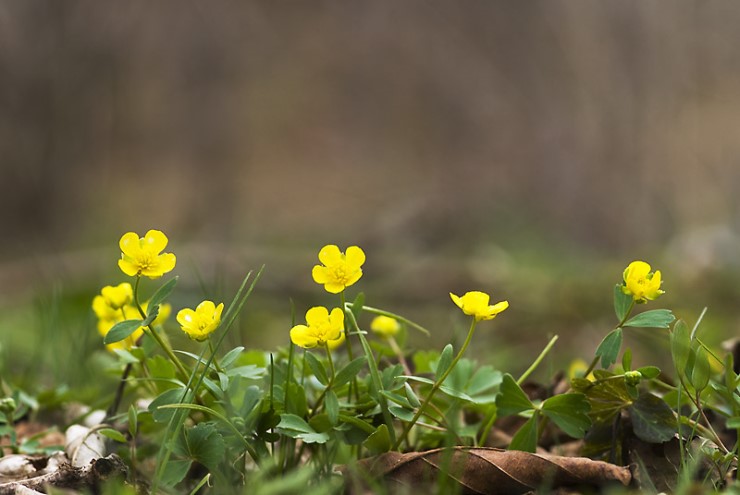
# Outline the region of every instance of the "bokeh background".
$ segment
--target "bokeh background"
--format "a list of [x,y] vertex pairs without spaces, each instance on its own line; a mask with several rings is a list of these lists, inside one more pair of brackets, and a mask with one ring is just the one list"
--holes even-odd
[[[643,259],[664,272],[666,295],[650,307],[669,307],[692,325],[705,305],[709,307],[701,331],[713,346],[739,333],[740,256],[740,3],[708,0],[594,2],[589,0],[307,2],[30,0],[3,0],[0,4],[0,204],[0,371],[8,378],[81,384],[105,357],[89,304],[100,287],[126,279],[116,268],[117,241],[125,231],[165,230],[178,257],[179,288],[172,300],[176,310],[207,297],[228,301],[247,270],[267,267],[230,343],[267,350],[286,343],[293,303],[299,319],[310,305],[335,303],[309,276],[323,244],[360,245],[368,255],[364,278],[348,295],[364,290],[369,304],[406,314],[434,331],[431,340],[412,333],[411,348],[439,347],[462,339],[466,323],[446,295],[479,288],[511,302],[511,309],[479,331],[473,356],[514,372],[523,370],[554,333],[562,339],[539,377],[544,379],[577,357],[589,360],[598,342],[615,323],[611,306],[612,288],[630,260]],[[650,358],[665,365],[666,332],[634,329],[625,338],[644,365]]]

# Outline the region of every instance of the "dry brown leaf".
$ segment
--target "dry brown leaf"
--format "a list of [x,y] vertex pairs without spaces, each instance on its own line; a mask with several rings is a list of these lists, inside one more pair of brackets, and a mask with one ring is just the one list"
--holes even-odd
[[418,490],[420,484],[436,484],[441,472],[445,473],[459,485],[462,493],[471,494],[520,494],[543,488],[556,488],[578,486],[600,486],[617,483],[627,486],[633,481],[629,468],[580,457],[566,457],[544,454],[538,454],[489,448],[476,448],[458,447],[451,449],[439,449],[422,452],[401,453],[389,452],[373,458],[364,459],[358,463],[361,470],[374,479],[383,478],[390,486],[405,490]]

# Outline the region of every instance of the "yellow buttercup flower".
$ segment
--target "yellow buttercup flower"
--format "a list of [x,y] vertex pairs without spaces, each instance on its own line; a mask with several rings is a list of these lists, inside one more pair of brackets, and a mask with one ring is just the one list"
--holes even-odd
[[323,284],[326,291],[334,294],[339,293],[359,280],[362,275],[362,271],[361,267],[365,261],[365,254],[361,248],[354,246],[347,248],[346,253],[341,252],[337,245],[327,245],[322,248],[318,255],[319,259],[322,264],[314,266],[312,273],[313,280],[319,284]]
[[119,244],[122,254],[118,264],[121,269],[126,275],[133,276],[143,275],[153,279],[158,278],[175,268],[176,258],[172,253],[161,253],[168,244],[168,239],[165,234],[157,230],[149,230],[144,237],[140,238],[133,232],[128,232],[121,237]]
[[340,334],[340,338],[335,340],[331,340],[327,341],[328,350],[333,351],[340,347],[345,343],[346,339],[346,331],[342,330]]
[[394,318],[383,315],[379,315],[373,319],[370,325],[370,330],[384,338],[389,338],[395,336],[400,330],[400,323]]
[[290,336],[291,340],[294,344],[304,348],[322,347],[328,343],[334,341],[338,341],[344,337],[344,312],[339,308],[335,308],[329,313],[328,309],[322,306],[312,308],[307,311],[306,318],[307,325],[297,325],[292,328],[290,332]]
[[[101,290],[101,294],[94,297],[92,308],[98,319],[97,328],[100,335],[104,337],[116,323],[131,319],[140,319],[141,315],[133,303],[133,295],[131,286],[127,283],[123,283],[116,286],[106,286]],[[130,336],[123,340],[106,346],[109,350],[120,349],[129,349],[134,346],[144,332],[143,327],[139,327]],[[159,312],[152,325],[162,325],[171,313],[171,306],[167,303],[162,303],[159,308]],[[147,312],[148,301],[141,304],[143,310]]]
[[478,291],[470,291],[461,297],[451,293],[450,296],[453,301],[465,314],[473,316],[476,321],[487,320],[491,320],[499,313],[505,310],[509,307],[508,301],[499,302],[493,305],[489,305],[490,297],[488,294]]
[[115,310],[119,309],[133,302],[133,291],[132,286],[128,283],[122,283],[117,286],[106,286],[101,291],[101,295],[105,300],[106,304]]
[[200,303],[195,310],[187,308],[179,311],[176,318],[180,324],[183,331],[191,338],[200,341],[204,340],[211,333],[220,325],[222,312],[224,307],[223,302],[217,306],[211,301],[207,300]]
[[651,272],[651,267],[648,263],[641,261],[634,261],[624,270],[623,277],[624,282],[622,289],[624,294],[631,295],[636,303],[644,303],[650,300],[654,300],[665,292],[660,289],[662,283],[660,271]]

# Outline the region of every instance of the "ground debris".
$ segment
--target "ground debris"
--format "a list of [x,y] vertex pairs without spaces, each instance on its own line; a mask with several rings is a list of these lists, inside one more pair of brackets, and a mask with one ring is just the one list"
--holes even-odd
[[[125,477],[127,468],[123,461],[117,455],[113,454],[92,460],[88,465],[77,467],[71,465],[63,451],[49,457],[31,456],[13,456],[13,462],[18,466],[18,471],[11,481],[9,476],[0,476],[0,495],[23,495],[39,493],[45,493],[48,487],[77,490],[87,489],[95,491],[100,484],[106,480],[120,476]],[[39,466],[31,472],[29,466]],[[26,462],[21,462],[23,457],[27,457]]]
[[[365,475],[375,479],[381,478],[402,493],[413,487],[414,493],[420,486],[439,483],[440,475],[457,485],[456,489],[465,494],[517,494],[540,490],[544,488],[553,489],[588,486],[594,488],[617,484],[627,487],[633,481],[629,468],[580,457],[567,457],[488,448],[457,447],[452,449],[439,449],[422,452],[399,453],[389,452],[376,457],[362,460],[358,464],[359,470]],[[352,476],[351,469],[344,472]]]

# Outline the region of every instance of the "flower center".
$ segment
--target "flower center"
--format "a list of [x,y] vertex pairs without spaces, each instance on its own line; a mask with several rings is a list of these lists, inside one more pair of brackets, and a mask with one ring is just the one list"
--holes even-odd
[[337,266],[335,266],[333,270],[333,274],[336,280],[340,282],[343,282],[347,280],[347,275],[346,271],[345,266],[341,265]]

